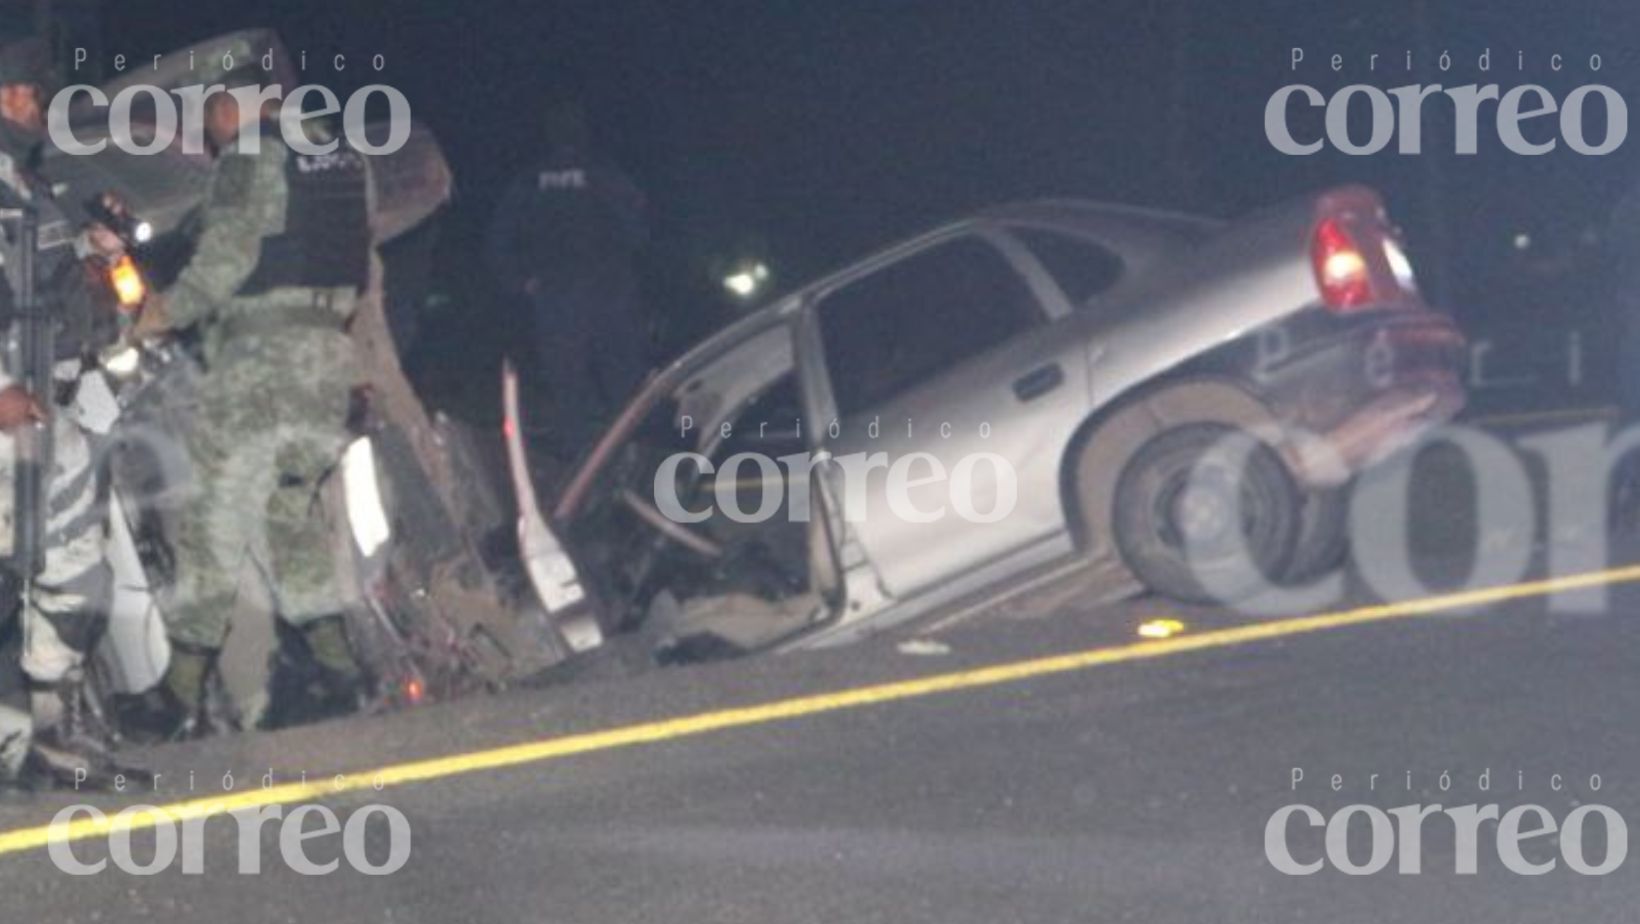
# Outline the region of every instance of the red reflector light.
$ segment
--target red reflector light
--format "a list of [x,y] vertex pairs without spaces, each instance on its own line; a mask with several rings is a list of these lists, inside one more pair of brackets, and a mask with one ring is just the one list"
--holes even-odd
[[1333,311],[1348,312],[1373,303],[1375,295],[1370,268],[1364,253],[1350,233],[1334,218],[1326,218],[1317,225],[1312,244],[1313,265],[1323,302]]
[[421,704],[425,696],[425,688],[422,682],[419,678],[413,678],[406,681],[404,685],[404,691],[407,702],[413,705]]

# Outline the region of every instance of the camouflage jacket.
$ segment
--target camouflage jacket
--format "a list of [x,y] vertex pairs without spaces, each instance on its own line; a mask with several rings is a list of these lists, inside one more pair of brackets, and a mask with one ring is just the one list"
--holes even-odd
[[[311,304],[316,290],[293,287],[277,288],[247,296],[239,291],[259,263],[262,239],[285,231],[288,194],[284,165],[291,152],[277,136],[263,131],[255,152],[245,151],[237,141],[225,148],[216,160],[201,209],[201,228],[193,257],[167,293],[167,314],[172,327],[200,326],[204,334],[207,361],[221,355],[224,321],[286,306]],[[339,322],[351,316],[356,294],[351,288],[331,291]],[[297,337],[313,333],[312,329],[292,329],[286,336]]]

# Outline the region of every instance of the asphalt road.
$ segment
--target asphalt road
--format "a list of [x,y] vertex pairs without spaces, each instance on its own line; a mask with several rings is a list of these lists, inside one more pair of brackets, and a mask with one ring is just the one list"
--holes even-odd
[[[1421,617],[1124,663],[584,754],[329,800],[344,817],[369,801],[401,810],[413,830],[411,860],[394,875],[301,877],[282,865],[270,825],[262,874],[237,875],[236,824],[221,817],[206,823],[205,874],[67,876],[39,849],[0,858],[0,897],[7,921],[751,921],[1167,921],[1616,920],[1629,918],[1640,895],[1631,863],[1606,876],[1518,876],[1503,870],[1484,826],[1478,875],[1455,875],[1452,840],[1433,830],[1424,841],[1422,875],[1278,874],[1265,857],[1262,834],[1272,811],[1297,801],[1330,813],[1346,803],[1542,804],[1558,819],[1584,801],[1639,818],[1640,631],[1625,617],[1546,617],[1541,599],[1524,599],[1469,614]],[[1102,645],[1152,608],[1142,603],[1114,612],[1072,614],[1019,632],[1017,625],[974,626],[947,635],[948,655],[906,655],[889,643],[843,652],[665,672],[630,683],[514,693],[372,722],[350,722],[149,754],[173,780],[145,801],[175,801],[187,770],[204,793],[230,768],[243,780],[275,767],[280,781],[540,738]],[[38,822],[61,802],[44,801],[0,809],[6,829]],[[75,845],[86,863],[108,855],[103,841]],[[1618,589],[1616,613],[1637,611],[1640,594]],[[1295,853],[1321,856],[1319,841],[1298,834]],[[335,839],[315,842],[315,860],[340,855]],[[379,826],[371,844],[377,863],[388,856]],[[151,835],[136,835],[137,858],[151,857]],[[1303,767],[1307,780],[1292,792],[1292,768]],[[1478,791],[1480,772],[1490,767],[1492,790]]]
[[[0,921],[584,922],[1231,921],[1598,921],[1631,919],[1640,900],[1639,859],[1599,877],[1558,866],[1542,877],[1511,873],[1498,857],[1495,823],[1480,824],[1475,875],[1460,874],[1451,823],[1426,823],[1420,874],[1345,875],[1334,866],[1302,878],[1277,872],[1265,853],[1265,824],[1283,805],[1306,803],[1328,817],[1345,805],[1540,805],[1559,822],[1580,805],[1606,805],[1631,823],[1640,817],[1640,622],[1640,584],[1614,585],[1608,616],[1558,615],[1531,593],[1464,610],[1336,626],[1130,660],[1089,658],[1055,670],[973,673],[986,667],[1135,644],[1134,627],[1151,616],[1178,615],[1198,639],[1243,621],[1233,614],[1148,602],[959,626],[914,654],[892,639],[839,651],[666,671],[625,682],[519,691],[382,718],[167,748],[139,756],[163,773],[156,792],[52,797],[0,805]],[[412,833],[409,861],[391,876],[367,877],[344,863],[333,875],[301,877],[280,858],[277,821],[262,829],[260,874],[240,875],[238,825],[221,816],[204,822],[204,875],[64,874],[42,848],[4,852],[7,834],[46,822],[58,808],[81,800],[104,808],[195,799],[219,792],[229,771],[240,795],[271,770],[278,784],[527,742],[569,740],[586,746],[491,770],[453,762],[425,781],[323,798],[344,820],[371,802],[401,811]],[[970,678],[945,692],[913,691],[706,730],[701,723],[644,724],[930,676]],[[1303,862],[1324,856],[1320,833],[1292,825],[1292,852]],[[317,863],[343,855],[340,836],[314,839],[307,854]],[[1347,861],[1365,864],[1373,846],[1358,816]],[[655,730],[648,741],[575,737],[636,726]],[[106,837],[73,845],[82,863],[110,856]],[[385,823],[364,839],[372,863],[389,856]],[[1549,835],[1526,846],[1528,860],[1563,856]],[[1584,859],[1597,864],[1610,848],[1590,831]],[[133,836],[138,861],[153,856],[153,831]]]

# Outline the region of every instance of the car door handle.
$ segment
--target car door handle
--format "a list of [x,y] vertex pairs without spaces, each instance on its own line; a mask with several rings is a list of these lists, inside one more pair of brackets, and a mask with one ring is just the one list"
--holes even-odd
[[1034,369],[1015,380],[1012,387],[1015,395],[1022,402],[1028,402],[1058,388],[1064,381],[1064,374],[1060,364],[1052,363]]

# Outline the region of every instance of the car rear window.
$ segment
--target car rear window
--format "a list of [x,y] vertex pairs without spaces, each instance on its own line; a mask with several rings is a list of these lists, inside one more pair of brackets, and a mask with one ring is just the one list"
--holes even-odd
[[1034,227],[1013,228],[1013,233],[1023,241],[1058,285],[1074,309],[1086,307],[1117,282],[1123,271],[1122,261],[1115,254],[1089,239],[1069,233]]

